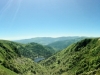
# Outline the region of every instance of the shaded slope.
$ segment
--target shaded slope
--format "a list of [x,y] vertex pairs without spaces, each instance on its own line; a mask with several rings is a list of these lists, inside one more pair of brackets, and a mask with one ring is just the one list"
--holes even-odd
[[48,59],[44,61],[41,62],[41,64],[47,68],[50,72],[51,75],[96,75],[94,74],[99,75],[100,73],[100,41],[97,37],[97,39],[87,39],[83,40],[80,42],[74,44],[70,46],[64,50],[54,55]]
[[39,44],[35,43],[28,43],[30,44],[26,44],[22,46],[20,46],[17,48],[21,50],[19,51],[21,55],[22,55],[26,57],[30,58],[34,60],[34,58],[41,56],[45,57],[43,58],[47,58],[51,56],[52,56],[53,53],[55,53],[54,49],[50,47],[46,46],[43,46]]

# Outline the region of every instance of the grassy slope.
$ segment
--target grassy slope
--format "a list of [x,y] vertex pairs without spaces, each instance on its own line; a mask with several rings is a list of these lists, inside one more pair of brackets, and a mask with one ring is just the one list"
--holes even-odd
[[5,67],[3,66],[5,65],[1,65],[5,63],[4,62],[13,58],[15,58],[19,55],[15,54],[18,52],[14,50],[11,50],[14,48],[11,48],[8,44],[8,42],[9,42],[10,45],[12,43],[10,41],[5,41],[0,40],[0,75],[18,75],[16,73]]
[[16,43],[8,41],[0,40],[0,75],[14,75],[18,74],[25,75],[35,75],[33,74],[37,75],[41,75],[39,74],[44,75],[47,73],[45,68],[44,68],[36,63],[34,63],[31,59],[27,58],[24,57],[20,54],[19,49],[18,47],[23,45]]
[[54,55],[46,60],[41,62],[41,64],[47,68],[50,72],[51,75],[95,75],[93,74],[99,75],[100,73],[100,69],[99,71],[100,67],[100,40],[98,39],[84,39],[86,40],[82,40],[82,41],[77,43],[70,46],[64,50]]
[[0,65],[0,75],[18,75],[16,73],[4,67],[5,66]]

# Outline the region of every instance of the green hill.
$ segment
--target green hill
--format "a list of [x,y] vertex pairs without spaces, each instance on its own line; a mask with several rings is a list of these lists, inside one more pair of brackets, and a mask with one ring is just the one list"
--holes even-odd
[[60,52],[59,52],[46,60],[42,61],[41,64],[46,67],[46,68],[50,73],[50,75],[100,75],[100,39],[96,38],[97,39],[85,39],[80,42],[78,42],[74,44],[73,44],[67,48]]
[[[16,58],[15,58],[20,57],[20,54],[18,54],[18,52],[16,51],[16,49],[14,49],[13,47],[11,49],[10,44],[12,43],[10,41],[0,41],[0,75],[11,75],[12,73],[13,75],[17,75],[18,74],[10,70],[9,68],[8,69],[6,65],[8,65],[9,66],[9,64],[6,64],[6,62]],[[9,45],[8,45],[8,42],[9,42]],[[5,64],[5,65],[4,65]],[[5,67],[4,67],[5,66]]]
[[61,41],[57,41],[49,44],[47,45],[55,49],[56,53],[57,52],[64,49],[70,45],[77,42],[82,40],[86,38],[83,37],[79,37],[75,38],[70,38],[66,40]]
[[[48,46],[43,46],[39,44],[35,43],[28,43],[30,44],[26,44],[24,45],[19,47],[21,55],[25,56],[26,57],[30,58],[34,60],[34,58],[41,56],[45,58],[47,58],[53,55],[53,53],[55,53],[54,49]],[[22,48],[23,48],[23,49],[22,50]]]
[[[21,51],[21,49],[24,49],[22,45],[17,43],[8,41],[0,40],[0,75],[19,75],[17,74],[22,75],[35,75],[33,74],[38,75],[45,75],[43,74],[47,73],[45,69],[46,68],[41,67],[39,64],[35,63],[30,59],[22,56],[20,51]],[[21,48],[20,50],[19,48],[20,46]]]

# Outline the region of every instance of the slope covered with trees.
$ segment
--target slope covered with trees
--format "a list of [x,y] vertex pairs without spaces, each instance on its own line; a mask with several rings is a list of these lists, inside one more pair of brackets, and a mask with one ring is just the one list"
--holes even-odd
[[54,42],[47,45],[55,49],[56,53],[57,52],[64,49],[70,45],[77,42],[82,40],[86,38],[84,37],[76,37],[78,38],[72,37],[74,38],[68,38],[67,40],[59,41]]
[[55,53],[54,49],[48,46],[43,46],[39,44],[35,43],[30,43],[28,44],[24,44],[20,46],[18,46],[18,49],[21,51],[19,51],[21,55],[25,56],[26,57],[30,58],[34,60],[34,58],[41,56],[45,58],[47,58],[51,56],[52,56],[53,53]]
[[47,68],[51,75],[100,75],[100,39],[98,38],[94,39],[87,39],[83,40],[80,42],[78,42],[70,46],[64,50],[60,52],[59,52],[46,60],[42,61],[41,64]]
[[41,75],[39,74],[44,75],[46,73],[47,73],[45,69],[38,64],[34,62],[32,62],[34,61],[30,59],[25,57],[21,54],[21,51],[25,49],[23,45],[18,43],[12,42],[10,41],[0,40],[0,75],[18,75],[16,74],[25,75],[32,75],[36,74],[37,75]]

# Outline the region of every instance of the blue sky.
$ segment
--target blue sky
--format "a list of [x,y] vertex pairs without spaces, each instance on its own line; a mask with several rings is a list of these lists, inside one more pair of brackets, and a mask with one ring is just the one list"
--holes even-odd
[[69,36],[92,36],[99,37],[100,27],[100,0],[0,0],[0,39],[22,39],[36,37],[52,37]]

